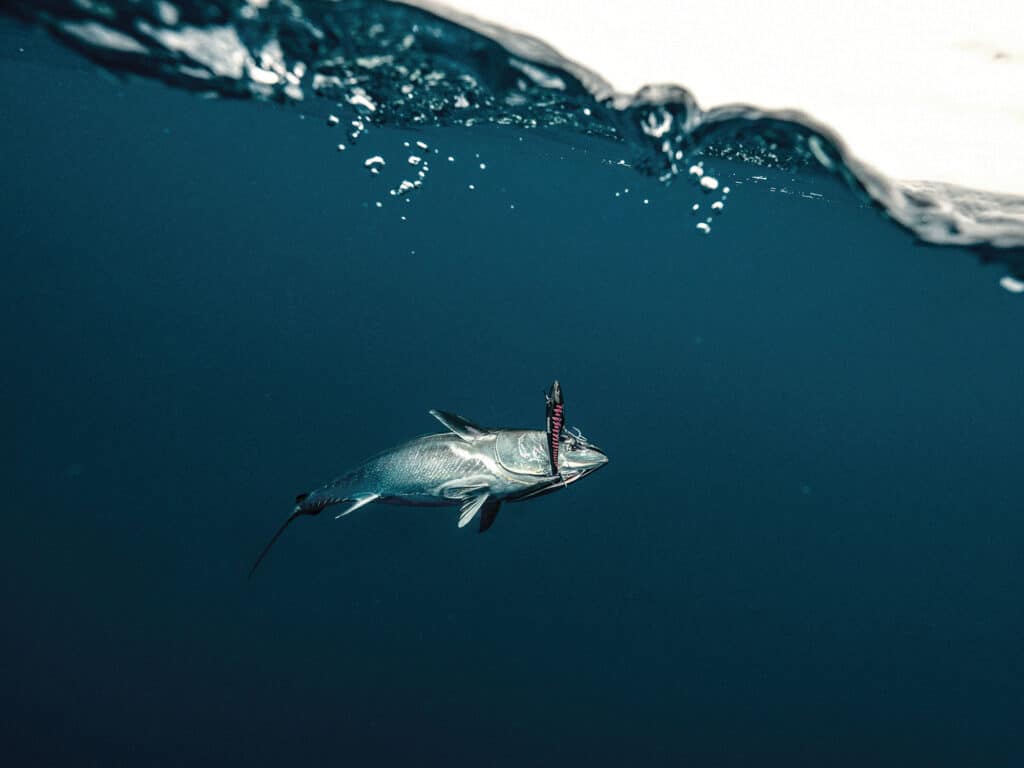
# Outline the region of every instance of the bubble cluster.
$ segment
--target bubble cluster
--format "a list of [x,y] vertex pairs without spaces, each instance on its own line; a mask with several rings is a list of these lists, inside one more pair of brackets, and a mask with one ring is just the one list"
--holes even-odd
[[[447,158],[450,163],[454,163],[457,158],[453,155],[442,155],[440,149],[432,146],[422,139],[406,140],[401,143],[404,162],[389,164],[386,159],[389,155],[387,151],[366,158],[362,164],[374,176],[379,176],[389,184],[387,191],[388,197],[407,204],[411,202],[413,194],[424,188],[425,183],[432,169],[432,160],[434,156]],[[387,208],[385,201],[375,201],[374,206],[378,208]],[[466,188],[471,191],[476,191],[476,183],[468,183]],[[481,160],[476,166],[483,170],[488,166]],[[410,217],[402,215],[400,221],[408,221]],[[515,210],[515,205],[510,203],[509,210]],[[475,157],[479,161],[481,156],[477,153]]]

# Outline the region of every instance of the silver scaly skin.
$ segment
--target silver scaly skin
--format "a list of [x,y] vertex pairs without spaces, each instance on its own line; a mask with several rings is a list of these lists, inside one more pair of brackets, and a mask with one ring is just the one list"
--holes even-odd
[[430,413],[448,428],[448,432],[422,436],[373,457],[329,483],[296,499],[296,507],[258,558],[250,575],[288,524],[300,515],[316,515],[330,506],[345,504],[338,518],[372,502],[419,506],[460,506],[458,525],[463,527],[480,514],[480,532],[486,531],[493,523],[502,502],[523,500],[555,491],[583,478],[607,463],[608,457],[578,432],[563,432],[558,455],[558,474],[552,475],[546,432],[539,430],[493,430],[479,427],[456,415],[440,411]]

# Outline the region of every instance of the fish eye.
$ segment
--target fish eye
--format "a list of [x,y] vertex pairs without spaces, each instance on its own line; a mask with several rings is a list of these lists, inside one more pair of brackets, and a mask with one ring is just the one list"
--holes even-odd
[[567,450],[574,451],[584,450],[589,444],[578,428],[569,428],[563,434],[562,440]]

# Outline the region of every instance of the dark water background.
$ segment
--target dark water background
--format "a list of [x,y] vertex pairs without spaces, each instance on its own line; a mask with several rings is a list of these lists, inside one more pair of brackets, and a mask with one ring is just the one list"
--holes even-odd
[[[6,519],[3,543],[2,732],[9,764],[688,765],[1019,765],[1024,758],[1024,629],[1021,485],[1022,300],[995,285],[1002,273],[953,248],[923,248],[829,177],[749,179],[756,169],[720,162],[715,173],[735,190],[710,236],[696,234],[687,211],[699,194],[609,165],[616,149],[600,141],[489,127],[377,131],[357,151],[335,152],[339,137],[298,109],[203,100],[147,82],[118,83],[52,53],[52,64],[21,64],[8,48],[0,82],[2,279]],[[507,508],[487,536],[455,528],[455,511],[368,507],[338,522],[322,517],[294,525],[251,583],[245,571],[298,492],[323,482],[373,452],[434,427],[428,408],[452,409],[486,425],[541,426],[544,388],[555,375],[565,384],[570,419],[612,457],[606,469],[565,492]],[[368,177],[362,159],[387,149],[392,167],[416,139],[440,148],[428,186],[409,205],[387,199],[383,180]],[[817,192],[821,200],[769,190],[769,185]],[[45,45],[28,33],[16,45]]]

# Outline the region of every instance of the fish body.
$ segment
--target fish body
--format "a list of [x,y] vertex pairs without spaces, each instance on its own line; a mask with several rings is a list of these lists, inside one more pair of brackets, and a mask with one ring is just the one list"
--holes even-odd
[[421,436],[372,457],[323,486],[296,497],[296,507],[255,562],[254,571],[277,538],[292,521],[301,515],[317,515],[329,507],[339,506],[338,518],[374,502],[425,507],[458,506],[458,525],[463,528],[479,514],[481,533],[492,526],[502,503],[526,500],[564,488],[606,465],[608,457],[579,433],[562,432],[557,453],[557,472],[553,473],[548,431],[540,430],[482,428],[459,416],[443,411],[429,412],[447,428],[446,432]]

